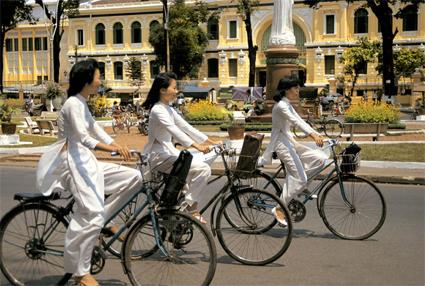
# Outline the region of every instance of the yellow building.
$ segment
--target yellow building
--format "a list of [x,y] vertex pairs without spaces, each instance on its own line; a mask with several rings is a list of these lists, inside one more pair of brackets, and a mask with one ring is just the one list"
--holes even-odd
[[[155,56],[148,41],[150,26],[162,22],[162,3],[158,1],[118,0],[88,0],[80,5],[80,14],[66,22],[65,32],[62,43],[61,81],[66,82],[66,76],[71,66],[75,61],[88,57],[96,58],[100,63],[102,73],[108,85],[119,93],[132,93],[135,89],[130,84],[125,72],[126,61],[132,56],[140,60],[147,79],[142,89],[147,90],[151,83],[151,78],[160,71],[153,63]],[[355,44],[358,37],[365,36],[371,40],[380,39],[378,21],[370,9],[362,7],[362,2],[348,5],[346,1],[321,2],[319,9],[313,9],[299,1],[295,1],[293,13],[294,32],[296,36],[297,46],[301,51],[299,76],[304,78],[307,86],[323,87],[329,84],[332,90],[340,89],[337,78],[341,77],[343,66],[338,62],[345,49]],[[199,74],[198,80],[208,81],[213,87],[247,86],[249,67],[246,32],[243,20],[237,15],[235,4],[228,1],[207,1],[211,9],[220,9],[221,13],[218,21],[211,20],[203,26],[211,36]],[[7,41],[5,56],[5,86],[15,86],[22,82],[35,82],[49,78],[49,47],[43,51],[45,42],[48,37],[48,25],[40,23],[36,26],[21,25],[7,34]],[[267,47],[272,22],[273,8],[273,0],[260,0],[260,5],[252,17],[254,44],[258,46],[256,65],[256,84],[262,86],[266,84],[266,59],[264,53]],[[425,14],[425,5],[421,4],[418,13],[412,11],[408,21],[404,19],[394,19],[394,27],[399,30],[394,42],[397,47],[419,47],[425,51],[425,17],[419,17]],[[382,79],[375,71],[373,64],[369,64],[359,79],[354,95],[371,94],[381,86]],[[34,51],[24,51],[24,39],[31,37],[34,41]],[[41,51],[35,50],[35,40],[42,36]],[[16,41],[20,43],[17,51],[14,45]],[[186,1],[189,5],[195,1]],[[393,7],[396,12],[399,7]],[[408,92],[409,86],[404,89]]]

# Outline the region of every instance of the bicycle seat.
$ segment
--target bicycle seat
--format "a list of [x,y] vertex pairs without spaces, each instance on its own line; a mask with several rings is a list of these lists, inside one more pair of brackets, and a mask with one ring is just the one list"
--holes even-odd
[[59,192],[53,192],[52,194],[48,196],[44,196],[43,194],[39,193],[16,193],[14,196],[14,200],[23,201],[41,201],[56,200],[60,198],[61,197]]

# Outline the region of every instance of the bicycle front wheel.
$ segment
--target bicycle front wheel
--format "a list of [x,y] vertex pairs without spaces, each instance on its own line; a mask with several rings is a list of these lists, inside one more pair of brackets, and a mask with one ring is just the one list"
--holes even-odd
[[338,180],[333,181],[326,189],[322,196],[320,204],[320,213],[325,224],[330,231],[337,236],[344,239],[355,240],[361,240],[369,238],[381,228],[385,220],[386,214],[386,204],[382,194],[375,184],[368,180],[354,175],[348,175],[343,177],[341,182],[343,189],[341,188]]
[[64,274],[64,261],[63,257],[65,236],[68,224],[68,221],[57,212],[53,207],[41,203],[25,204],[18,206],[5,215],[0,224],[0,269],[12,285],[57,285],[59,281],[63,281]]
[[272,213],[272,209],[277,207],[282,209],[286,218],[290,217],[288,210],[274,194],[259,190],[253,189],[245,189],[229,196],[223,203],[217,215],[216,228],[219,241],[226,253],[236,260],[244,264],[253,265],[264,265],[273,262],[282,256],[288,248],[290,244],[292,236],[292,221],[287,219],[288,226],[284,227],[280,226]]
[[[216,267],[216,249],[213,239],[210,234],[200,222],[189,215],[178,212],[165,210],[158,213],[156,222],[154,224],[150,215],[143,217],[132,229],[128,235],[124,245],[124,265],[132,285],[209,285],[213,278]],[[155,237],[154,229],[158,230],[159,237]],[[140,259],[132,259],[136,254]]]
[[335,119],[329,119],[331,120],[327,120],[324,125],[324,131],[326,136],[330,138],[337,138],[342,134],[343,130],[343,125],[339,120]]

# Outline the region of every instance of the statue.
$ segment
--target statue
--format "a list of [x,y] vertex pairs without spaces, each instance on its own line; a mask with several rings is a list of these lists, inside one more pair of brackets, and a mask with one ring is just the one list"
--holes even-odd
[[272,23],[271,36],[269,42],[269,46],[291,45],[295,45],[296,41],[295,36],[293,31],[292,16],[292,7],[294,3],[294,0],[274,0],[273,18]]

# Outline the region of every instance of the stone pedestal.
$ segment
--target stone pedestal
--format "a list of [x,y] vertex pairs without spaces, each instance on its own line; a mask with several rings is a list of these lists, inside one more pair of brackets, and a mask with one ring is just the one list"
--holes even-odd
[[15,134],[11,135],[0,135],[0,145],[10,145],[19,144],[20,142],[20,140],[19,135]]

